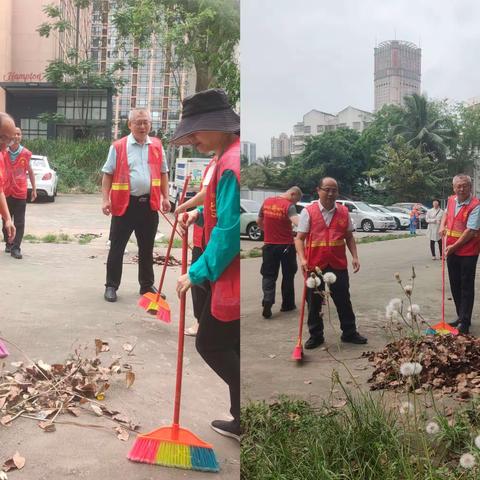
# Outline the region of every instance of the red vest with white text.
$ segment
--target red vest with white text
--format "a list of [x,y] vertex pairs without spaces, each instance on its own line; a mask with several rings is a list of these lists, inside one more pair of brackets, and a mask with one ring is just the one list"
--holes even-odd
[[5,195],[11,197],[19,199],[27,199],[27,173],[30,160],[32,153],[27,149],[24,146],[13,163],[11,160],[10,153],[8,149],[4,153],[5,183],[4,187]]
[[280,197],[272,197],[266,199],[263,204],[263,218],[264,242],[267,244],[293,244],[294,240],[291,221],[288,215],[288,211],[292,203],[287,199]]
[[[211,313],[216,319],[227,322],[240,319],[240,257],[238,252],[233,260],[216,281],[211,283],[212,292],[211,305]],[[211,233],[217,222],[217,217],[216,192],[218,183],[224,171],[228,170],[232,170],[240,184],[240,139],[237,140],[231,144],[216,163],[216,169],[207,187],[204,205],[204,239],[205,245],[209,241]],[[232,248],[237,248],[237,246],[232,246]]]
[[[345,270],[348,266],[345,245],[345,237],[348,232],[349,222],[348,210],[345,206],[337,204],[335,212],[329,226],[327,226],[320,210],[318,201],[306,207],[308,211],[310,220],[310,233],[311,237],[308,241],[306,254],[309,259],[309,270],[317,266],[322,269],[328,266],[334,269]],[[309,248],[311,244],[312,251],[309,255]]]
[[[196,247],[203,248],[203,227],[202,227],[194,223],[193,234],[193,245]],[[203,188],[203,182],[207,175],[210,168],[214,168],[215,164],[216,157],[214,157],[209,163],[206,167],[203,173],[202,180],[200,186],[200,192]]]
[[[130,197],[130,173],[128,164],[127,147],[127,141],[128,137],[123,137],[113,143],[116,153],[116,166],[113,175],[112,185],[110,194],[111,204],[111,211],[113,216],[122,216],[125,212],[128,206]],[[162,145],[159,139],[151,138],[152,143],[148,144],[148,162],[150,169],[150,175],[151,179],[150,186],[150,206],[152,210],[156,211],[160,210],[161,188]]]
[[[468,219],[470,214],[476,206],[480,205],[480,201],[475,197],[473,197],[468,205],[462,205],[456,216],[455,215],[455,207],[456,203],[455,196],[451,196],[448,200],[447,209],[447,213],[446,232],[447,238],[446,240],[447,246],[454,244],[467,228]],[[455,251],[455,255],[462,256],[475,256],[480,254],[480,232],[477,231],[472,239]]]

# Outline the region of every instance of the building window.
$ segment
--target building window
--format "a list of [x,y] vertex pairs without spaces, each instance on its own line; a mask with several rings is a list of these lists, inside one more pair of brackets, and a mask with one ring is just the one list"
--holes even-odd
[[47,124],[41,122],[35,118],[22,118],[20,121],[21,128],[23,137],[26,139],[43,138],[47,138]]
[[304,126],[304,133],[306,134],[310,134],[311,132],[311,126]]

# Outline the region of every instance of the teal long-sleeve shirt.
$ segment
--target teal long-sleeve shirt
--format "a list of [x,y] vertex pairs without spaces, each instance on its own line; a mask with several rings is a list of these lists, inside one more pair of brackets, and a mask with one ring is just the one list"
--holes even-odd
[[189,278],[193,284],[198,284],[206,280],[212,281],[216,281],[240,251],[240,187],[237,179],[233,171],[229,170],[225,170],[217,185],[216,198],[217,223],[211,233],[209,241],[203,253],[190,268],[189,273]]

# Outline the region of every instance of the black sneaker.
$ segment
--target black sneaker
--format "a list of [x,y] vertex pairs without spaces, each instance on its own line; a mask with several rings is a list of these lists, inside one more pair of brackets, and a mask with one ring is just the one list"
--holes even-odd
[[18,259],[22,259],[23,257],[22,253],[21,255],[21,250],[18,248],[12,248],[10,253],[12,257]]
[[149,286],[151,287],[141,287],[138,294],[143,295],[146,293],[158,293],[158,290],[153,286]]
[[7,243],[6,242],[5,249],[5,253],[11,253],[12,245]]
[[451,327],[456,327],[460,325],[461,323],[460,319],[457,318],[455,321],[449,322],[448,321],[448,325],[453,326]]
[[469,326],[462,323],[461,322],[458,326],[458,332],[466,335],[469,334]]
[[116,302],[117,300],[117,296],[115,287],[107,286],[105,290],[104,297],[104,299],[108,302]]
[[361,345],[366,344],[368,340],[357,332],[347,336],[342,335],[341,338],[342,342],[356,344]]
[[310,337],[305,343],[305,349],[312,349],[316,348],[324,343],[324,337],[322,336],[310,336]]
[[219,420],[215,420],[211,422],[211,428],[218,433],[225,436],[236,439],[236,440],[240,441],[240,437],[241,431],[239,422],[234,420],[230,421]]
[[272,313],[271,309],[272,305],[269,303],[264,303],[263,308],[262,315],[265,319],[269,319],[272,317]]
[[285,306],[287,307],[282,306],[280,310],[282,312],[287,312],[295,310],[297,308],[296,305],[292,305],[294,306]]

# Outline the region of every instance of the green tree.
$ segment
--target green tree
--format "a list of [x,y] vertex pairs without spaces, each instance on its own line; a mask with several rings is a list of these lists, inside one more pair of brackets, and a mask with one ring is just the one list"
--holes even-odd
[[[287,170],[286,177],[292,179],[297,179],[301,182],[300,187],[311,189],[312,183],[316,185],[319,179],[319,175],[334,177],[338,182],[342,192],[348,194],[352,192],[355,184],[364,180],[366,167],[365,158],[359,144],[359,134],[354,130],[347,128],[340,128],[334,131],[330,131],[320,135],[307,138],[304,151],[284,170]],[[313,175],[314,179],[310,179]]]
[[413,201],[426,200],[441,194],[447,173],[446,166],[426,153],[419,147],[414,147],[401,136],[397,136],[394,140],[393,145],[384,145],[382,156],[382,165],[370,173],[377,178],[381,179],[381,188],[388,192],[394,201]]
[[240,15],[239,0],[157,0],[117,0],[118,5],[114,17],[119,34],[126,39],[133,37],[140,46],[147,46],[154,42],[161,42],[161,45],[169,55],[170,66],[177,71],[187,65],[193,65],[196,73],[196,82],[195,91],[218,87],[226,90],[233,106],[237,103],[240,97],[240,77],[237,59],[237,51],[240,35]]
[[430,105],[426,97],[416,94],[404,98],[405,104],[401,122],[393,127],[393,135],[402,135],[413,148],[419,147],[423,153],[443,161],[446,161],[448,145],[454,135],[454,131],[446,118],[439,115],[439,110]]

